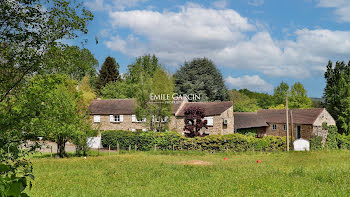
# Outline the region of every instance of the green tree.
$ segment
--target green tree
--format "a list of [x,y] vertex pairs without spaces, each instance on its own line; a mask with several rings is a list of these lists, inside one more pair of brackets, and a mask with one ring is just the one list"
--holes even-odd
[[254,92],[247,89],[240,89],[239,92],[247,96],[251,99],[255,99],[257,100],[257,104],[260,108],[265,109],[269,108],[269,107],[274,105],[274,98],[273,96],[266,93],[264,93]]
[[231,90],[230,92],[232,101],[233,101],[233,108],[234,112],[255,112],[259,110],[260,108],[256,99],[252,98],[249,98],[247,95],[243,94],[239,91],[235,90]]
[[99,70],[99,75],[96,84],[96,86],[99,91],[107,84],[110,82],[119,80],[120,79],[119,72],[119,65],[115,60],[115,59],[109,56],[108,56],[102,66],[100,72]]
[[[149,105],[151,105],[151,113],[153,120],[152,118],[151,129],[153,130],[160,131],[164,131],[168,129],[167,126],[166,122],[168,122],[170,115],[171,117],[172,109],[172,98],[169,98],[170,100],[158,102],[154,102],[154,103]],[[159,69],[155,71],[153,78],[152,93],[156,95],[160,95],[162,94],[171,96],[173,93],[174,85],[172,76],[171,76],[163,70]]]
[[46,74],[50,74],[54,73],[61,74],[65,74],[78,81],[82,80],[84,76],[88,75],[94,78],[96,75],[96,69],[98,66],[98,62],[93,55],[89,50],[84,48],[82,49],[76,46],[65,46],[63,47],[53,47],[45,54],[43,66],[46,67],[39,73]]
[[224,84],[223,78],[221,74],[212,61],[205,58],[197,58],[189,62],[185,62],[183,66],[174,74],[175,92],[179,94],[196,94],[201,95],[201,100],[204,101],[229,100],[229,96],[228,91]]
[[280,85],[275,88],[274,87],[274,91],[273,98],[274,96],[275,105],[284,104],[286,103],[286,98],[289,92],[289,85],[287,83],[283,82],[281,82]]
[[306,91],[304,87],[300,82],[296,82],[292,87],[290,91],[290,95],[289,97],[288,104],[289,108],[312,108],[312,102],[310,98],[307,95]]
[[80,106],[81,106],[83,110],[87,109],[87,108],[90,104],[96,97],[96,95],[93,89],[92,89],[90,81],[91,81],[90,77],[91,76],[87,75],[86,76],[82,78],[82,79],[78,84],[78,88],[81,93],[81,95]]
[[135,86],[132,84],[125,81],[114,81],[107,84],[100,90],[102,98],[107,99],[117,99],[130,98],[134,98],[135,94]]
[[327,67],[327,69],[324,75],[326,82],[326,86],[324,92],[324,104],[328,111],[333,116],[336,121],[339,133],[343,133],[348,134],[350,133],[350,61],[347,65],[343,62],[336,62],[335,66],[333,66],[333,62],[329,61]]

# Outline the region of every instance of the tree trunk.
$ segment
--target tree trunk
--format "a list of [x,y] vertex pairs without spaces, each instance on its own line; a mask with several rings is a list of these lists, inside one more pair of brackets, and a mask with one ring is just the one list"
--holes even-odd
[[63,138],[59,138],[58,142],[57,143],[57,151],[58,157],[62,158],[66,156],[65,149],[65,145],[67,141]]

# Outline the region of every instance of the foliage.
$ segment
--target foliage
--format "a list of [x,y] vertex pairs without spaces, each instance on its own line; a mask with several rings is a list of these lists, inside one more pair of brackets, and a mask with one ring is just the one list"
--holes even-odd
[[79,81],[83,79],[83,77],[88,75],[93,78],[96,76],[96,67],[98,67],[98,62],[88,49],[85,48],[81,49],[76,46],[66,46],[62,47],[54,47],[49,50],[44,56],[43,64],[45,68],[38,73],[45,74],[54,74],[52,73],[60,74],[64,74],[75,80]]
[[233,108],[234,112],[254,112],[259,110],[260,108],[256,99],[248,97],[248,96],[244,94],[239,91],[235,90],[234,90],[229,91],[229,92],[231,96],[231,100],[233,101]]
[[88,75],[84,77],[83,78],[78,84],[78,89],[81,93],[81,98],[79,102],[82,107],[83,110],[88,108],[87,107],[90,105],[91,101],[95,99],[96,98],[96,94],[95,93],[90,85],[90,78],[92,78]]
[[116,81],[120,80],[119,71],[119,65],[115,60],[115,59],[109,56],[108,56],[102,66],[100,72],[99,70],[99,75],[97,80],[96,83],[96,88],[99,90],[103,88],[104,86],[110,82]]
[[321,136],[317,136],[313,137],[310,141],[310,144],[311,150],[315,151],[316,150],[321,150],[323,149],[322,138]]
[[272,106],[268,108],[270,109],[285,109],[285,105],[284,104],[280,104],[276,106]]
[[116,148],[118,143],[121,150],[122,149],[127,150],[129,146],[133,147],[137,144],[138,150],[144,150],[142,151],[152,150],[155,146],[161,150],[183,150],[197,150],[213,152],[214,151],[230,151],[234,152],[251,151],[284,151],[286,148],[286,139],[284,138],[273,136],[266,136],[263,138],[259,138],[251,137],[240,134],[218,135],[211,135],[204,137],[187,138],[175,132],[141,132],[119,131],[106,131],[102,133],[102,145],[105,147],[109,147]]
[[133,98],[135,95],[135,88],[133,84],[129,84],[125,81],[112,81],[105,85],[100,91],[102,98],[107,99],[116,99]]
[[312,108],[312,102],[310,98],[307,95],[306,91],[303,86],[300,82],[296,82],[292,87],[290,91],[290,95],[289,97],[288,104],[289,108]]
[[214,101],[219,100],[223,101],[225,100],[229,100],[229,96],[227,88],[225,87],[222,75],[216,67],[212,61],[206,58],[197,58],[189,62],[185,62],[183,66],[174,74],[175,92],[182,95],[187,94],[185,95],[193,94],[200,95],[202,101]]
[[85,112],[84,102],[81,102],[81,92],[76,90],[76,82],[63,75],[37,75],[31,79],[22,98],[23,108],[26,108],[26,114],[33,117],[30,121],[31,128],[30,129],[31,132],[35,131],[40,132],[39,136],[42,136],[46,139],[57,143],[58,149],[58,154],[61,158],[65,156],[65,144],[70,140],[75,140],[76,142],[79,136],[86,140],[86,134],[91,133]]
[[[151,105],[151,110],[150,114],[152,114],[152,118],[155,118],[156,121],[152,121],[151,129],[153,130],[160,131],[164,131],[168,129],[167,127],[168,125],[167,123],[172,112],[172,98],[168,99],[170,100],[156,101],[152,101],[147,105]],[[170,75],[163,70],[161,69],[157,69],[154,74],[153,76],[152,85],[152,93],[155,95],[172,95],[173,93],[174,86],[173,79]]]
[[258,129],[256,128],[249,128],[245,129],[239,129],[238,128],[237,133],[252,137],[257,137]]
[[255,99],[259,108],[266,109],[273,105],[274,105],[274,100],[273,96],[266,93],[264,93],[254,92],[247,89],[240,89],[239,92],[240,93],[245,95],[249,97],[249,99]]
[[286,97],[288,96],[289,92],[289,85],[287,83],[283,82],[281,82],[280,85],[274,88],[274,92],[273,96],[275,101],[275,105],[284,104],[286,103]]
[[329,127],[325,126],[322,127],[326,127],[327,130],[328,128],[328,133],[326,143],[326,147],[329,149],[338,149],[338,144],[337,140],[339,133],[337,131],[337,127],[332,125],[328,126]]
[[41,1],[37,0],[29,0],[25,1],[3,1],[0,5],[0,23],[2,24],[0,28],[0,55],[2,59],[0,62],[0,70],[1,76],[0,80],[2,84],[0,90],[0,103],[14,90],[19,87],[24,77],[38,71],[42,68],[43,55],[53,47],[57,47],[62,39],[67,39],[76,38],[79,32],[87,33],[87,26],[89,21],[93,19],[93,15],[80,4],[75,1],[59,0],[50,1],[46,0]]
[[190,138],[197,137],[203,137],[209,135],[203,132],[201,133],[199,132],[204,126],[204,128],[208,128],[207,124],[207,120],[202,120],[205,116],[205,109],[200,107],[189,107],[185,109],[184,114],[185,115],[184,124],[185,125],[183,129],[185,132],[186,137],[192,137]]
[[344,62],[336,62],[335,67],[330,60],[327,66],[327,70],[324,75],[326,82],[326,86],[324,92],[324,99],[325,97],[324,105],[328,111],[336,121],[339,133],[344,133],[349,136],[350,132],[350,74],[350,62],[346,66]]

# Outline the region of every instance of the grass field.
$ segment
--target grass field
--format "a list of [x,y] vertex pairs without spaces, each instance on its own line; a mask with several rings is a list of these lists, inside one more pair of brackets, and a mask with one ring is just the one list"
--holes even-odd
[[[166,196],[302,196],[350,196],[350,151],[337,151],[335,152],[302,152],[280,153],[251,153],[229,154],[219,153],[215,154],[191,152],[159,153],[141,152],[137,153],[95,157],[58,159],[48,158],[33,158],[35,180],[32,190],[27,192],[31,196]],[[261,163],[256,162],[261,159]]]

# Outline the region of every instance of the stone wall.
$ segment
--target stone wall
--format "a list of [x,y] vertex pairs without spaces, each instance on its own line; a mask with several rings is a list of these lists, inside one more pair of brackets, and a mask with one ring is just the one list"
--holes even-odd
[[[203,128],[200,132],[204,132],[208,134],[218,134],[222,135],[229,134],[234,132],[234,125],[233,108],[231,107],[225,111],[221,114],[216,116],[211,116],[209,117],[213,117],[213,126],[208,126],[208,129]],[[182,134],[184,133],[183,129],[185,125],[184,124],[184,117],[173,117],[175,116],[171,117],[169,125],[169,129],[177,132]],[[226,125],[223,124],[224,119],[228,119],[228,124]]]
[[149,127],[143,122],[132,122],[132,115],[123,115],[123,122],[110,122],[110,118],[109,115],[100,115],[100,123],[94,123],[93,118],[94,118],[93,114],[90,118],[91,122],[92,122],[93,128],[98,129],[103,131],[106,130],[121,130],[132,131],[132,129],[138,130],[147,129],[147,131]]
[[[286,125],[282,123],[269,123],[269,125],[267,128],[266,126],[265,135],[272,135],[277,136],[284,137],[287,135],[287,131],[283,130],[283,125]],[[313,126],[311,125],[300,125],[301,127],[301,131],[300,133],[302,138],[310,140],[312,137],[313,139]],[[290,136],[293,136],[293,139],[296,139],[296,131],[298,124],[293,124],[293,128],[292,129],[290,122],[289,124],[289,130]],[[272,130],[272,125],[275,124],[277,125],[277,129],[276,130]],[[293,131],[293,135],[292,133]]]

